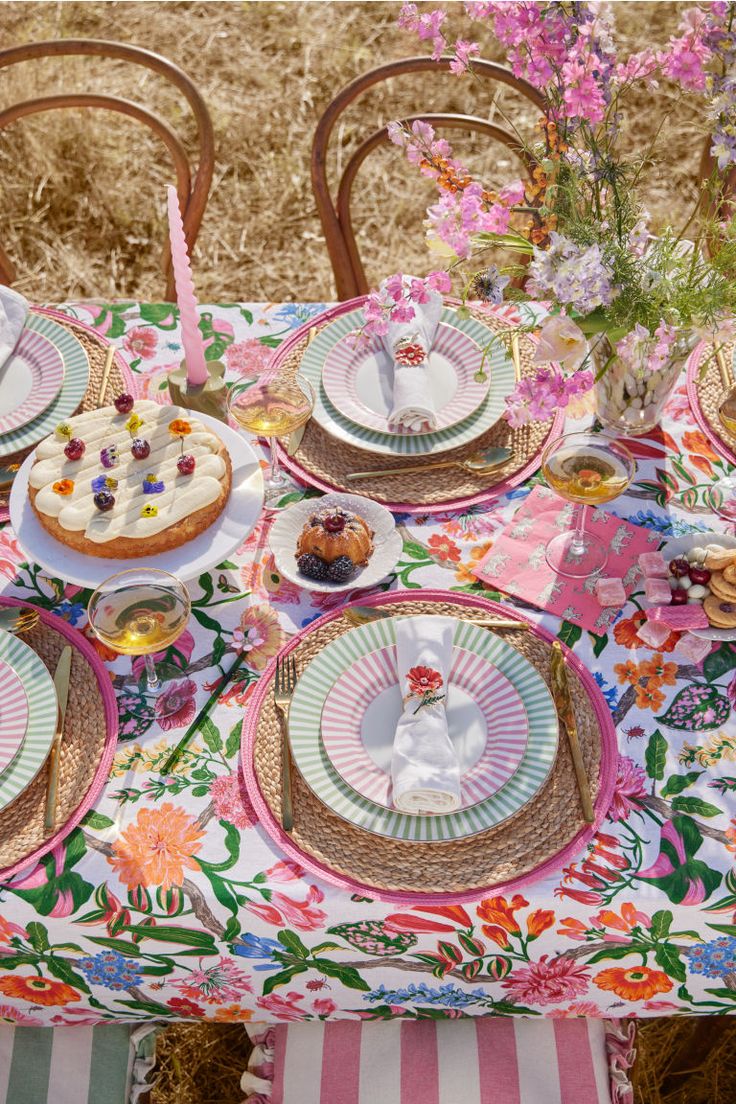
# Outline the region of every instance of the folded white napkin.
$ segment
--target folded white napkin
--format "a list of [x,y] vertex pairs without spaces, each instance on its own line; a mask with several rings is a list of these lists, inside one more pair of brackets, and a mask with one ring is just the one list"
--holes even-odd
[[441,616],[417,616],[396,621],[397,663],[404,708],[395,733],[392,761],[393,804],[400,812],[433,814],[451,812],[459,807],[461,798],[459,762],[449,735],[445,707],[456,620]]
[[[423,304],[413,303],[415,316],[408,322],[389,322],[387,334],[383,338],[384,347],[393,365],[393,405],[388,417],[389,425],[413,430],[432,429],[436,428],[436,413],[427,380],[427,358],[432,347],[443,308],[442,296],[434,290],[429,290],[429,301]],[[413,277],[404,277],[404,284],[408,286]]]
[[29,309],[29,303],[22,295],[10,288],[0,285],[0,372],[9,359],[21,335]]

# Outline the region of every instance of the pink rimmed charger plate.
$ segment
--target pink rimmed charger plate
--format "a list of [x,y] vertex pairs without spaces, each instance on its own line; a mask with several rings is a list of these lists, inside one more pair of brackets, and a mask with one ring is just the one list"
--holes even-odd
[[700,366],[707,348],[707,342],[700,342],[692,352],[687,362],[686,373],[686,387],[690,408],[699,427],[716,450],[731,464],[736,463],[736,456],[725,440],[716,433],[702,411],[698,389],[698,379],[700,372]]
[[[599,829],[613,796],[618,756],[616,732],[608,706],[592,674],[578,658],[563,644],[562,649],[569,667],[574,670],[586,690],[599,723],[601,736],[601,753],[598,790],[594,805],[594,822],[581,827],[574,837],[554,855],[518,877],[502,882],[494,882],[492,887],[476,887],[467,890],[436,893],[385,890],[337,871],[302,849],[282,828],[261,791],[254,765],[254,752],[260,713],[266,698],[272,691],[277,659],[282,659],[294,650],[309,633],[343,615],[344,606],[312,622],[295,635],[264,671],[256,686],[243,723],[241,742],[241,767],[249,796],[263,829],[284,854],[324,881],[353,893],[403,905],[420,904],[442,905],[478,900],[490,888],[497,894],[504,894],[545,877],[559,874],[563,866],[580,854]],[[399,610],[402,602],[431,601],[440,603],[450,601],[459,606],[483,607],[490,615],[507,618],[512,614],[508,606],[473,595],[421,588],[404,592],[389,592],[371,598],[370,605],[394,604]],[[513,616],[532,625],[532,631],[542,640],[552,644],[556,637],[514,609]]]
[[[447,711],[450,734],[463,772],[460,810],[471,807],[496,793],[521,765],[529,735],[527,713],[519,693],[512,684],[488,659],[456,646],[450,671]],[[393,735],[402,707],[394,646],[388,646],[358,658],[337,680],[322,709],[321,740],[334,767],[346,782],[361,795],[386,808],[392,808],[390,766]]]
[[[418,504],[408,501],[380,501],[393,512],[404,513],[418,511],[427,515],[468,508],[475,505],[492,502],[524,482],[539,469],[542,448],[522,467],[508,477],[477,493],[444,500],[440,502]],[[367,297],[358,297],[338,304],[311,318],[287,337],[276,351],[271,366],[275,374],[295,347],[302,343],[315,326],[322,326],[340,316],[363,306]],[[300,463],[298,449],[292,457],[281,444],[276,445],[280,464],[305,485],[312,486],[324,492],[345,491],[345,487],[317,476]],[[551,423],[545,445],[561,435],[565,421],[564,410],[559,410]],[[460,301],[445,299],[446,304],[460,306]],[[503,318],[508,308],[498,308],[499,315]]]
[[18,600],[1,596],[0,608],[10,606],[36,609],[45,625],[62,635],[68,643],[82,654],[94,673],[98,685],[104,708],[106,731],[104,746],[91,783],[74,811],[60,827],[41,844],[22,859],[8,867],[0,869],[0,882],[4,883],[18,873],[31,867],[61,843],[81,821],[100,796],[107,781],[116,748],[119,724],[117,702],[108,671],[89,640],[79,631],[54,614]]
[[22,745],[25,738],[28,720],[28,703],[22,680],[12,666],[4,660],[0,660],[0,773],[12,762]]
[[25,425],[43,412],[56,396],[61,388],[64,378],[64,361],[60,350],[41,334],[29,329],[24,329],[13,352],[0,372],[0,434],[4,434]]
[[[322,372],[322,384],[329,399],[340,412],[359,426],[398,436],[417,436],[417,431],[389,424],[388,417],[392,407],[392,366],[379,337],[375,336],[356,346],[347,335],[338,341],[326,356]],[[490,383],[490,374],[486,375],[485,382],[477,383],[474,377],[482,365],[483,351],[473,339],[454,326],[441,322],[428,360],[426,380],[436,410],[436,424],[425,432],[434,432],[454,426],[472,414],[486,397]]]

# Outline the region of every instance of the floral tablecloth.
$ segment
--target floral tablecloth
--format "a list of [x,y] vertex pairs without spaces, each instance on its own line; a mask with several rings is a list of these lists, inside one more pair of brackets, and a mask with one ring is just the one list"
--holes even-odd
[[[706,1014],[736,1011],[736,728],[730,714],[736,698],[736,645],[721,644],[696,668],[673,659],[674,637],[655,651],[638,640],[642,593],[635,594],[606,636],[594,636],[545,614],[540,621],[570,644],[594,673],[616,720],[620,755],[615,795],[609,815],[591,845],[562,870],[515,893],[456,906],[403,908],[355,896],[316,879],[285,858],[259,827],[239,779],[238,756],[242,716],[258,675],[290,634],[334,605],[340,598],[310,594],[278,576],[262,523],[232,559],[190,585],[193,607],[190,628],[162,658],[170,683],[154,705],[139,694],[140,663],[105,655],[119,699],[121,739],[105,794],[77,829],[41,863],[0,886],[0,1017],[22,1024],[68,1024],[155,1018],[286,1021],[332,1017],[452,1017],[490,1013],[559,1016]],[[632,443],[639,469],[629,494],[613,503],[614,512],[666,535],[722,527],[704,506],[703,495],[725,466],[691,418],[682,378],[658,433]],[[405,547],[391,587],[481,591],[472,570],[539,476],[487,510],[398,517]],[[181,358],[177,316],[169,305],[128,303],[67,305],[62,309],[117,341],[137,376],[141,395],[160,395],[164,372]],[[209,358],[224,360],[233,376],[265,366],[281,340],[323,305],[236,304],[202,308]],[[1,592],[35,602],[85,631],[86,593],[26,562],[8,523],[0,531]],[[247,671],[225,694],[173,776],[162,778],[158,768],[241,645],[247,649]],[[577,426],[591,419],[584,403],[571,411]]]

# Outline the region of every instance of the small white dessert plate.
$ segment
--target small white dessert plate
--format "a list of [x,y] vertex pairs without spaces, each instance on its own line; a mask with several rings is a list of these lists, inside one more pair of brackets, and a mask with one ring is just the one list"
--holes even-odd
[[[711,532],[693,533],[670,540],[661,550],[664,559],[668,563],[673,559],[686,555],[694,548],[699,547],[703,548],[712,543],[736,550],[736,536]],[[736,640],[736,629],[726,629],[711,626],[707,628],[688,630],[694,635],[704,639],[726,641]]]
[[56,540],[41,524],[31,505],[28,495],[29,472],[35,460],[35,451],[24,461],[13,482],[9,501],[10,517],[19,544],[30,561],[39,564],[53,576],[80,586],[93,588],[114,574],[142,563],[147,567],[161,569],[184,580],[195,578],[210,570],[229,557],[245,540],[256,524],[263,505],[263,480],[260,465],[255,452],[242,435],[218,420],[198,412],[195,416],[218,435],[228,450],[232,465],[232,486],[225,508],[215,522],[195,538],[176,548],[156,555],[124,559],[94,557],[77,552]]
[[[269,543],[274,556],[277,568],[281,575],[297,585],[312,592],[340,592],[373,586],[391,572],[400,558],[403,542],[390,511],[379,504],[361,496],[342,493],[332,493],[319,498],[306,499],[280,512],[269,534]],[[298,570],[296,552],[298,539],[309,518],[318,510],[331,506],[343,508],[361,516],[374,532],[374,550],[366,566],[357,570],[350,580],[344,583],[310,580]]]
[[[381,432],[404,436],[422,432],[388,424],[388,420],[393,404],[393,367],[380,339],[374,336],[356,347],[349,335],[337,342],[326,357],[322,374],[322,382],[327,396],[337,409],[357,425]],[[427,361],[426,383],[436,415],[436,424],[432,432],[451,427],[462,421],[475,411],[485,398],[490,384],[490,375],[486,373],[482,383],[474,379],[483,361],[483,351],[473,339],[452,325],[442,322],[439,326],[434,344]]]

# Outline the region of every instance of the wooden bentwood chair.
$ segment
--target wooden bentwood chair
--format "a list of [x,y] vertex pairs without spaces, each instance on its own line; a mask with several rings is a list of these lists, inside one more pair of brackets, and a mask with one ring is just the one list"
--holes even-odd
[[[160,55],[139,47],[117,42],[92,39],[64,39],[25,44],[0,51],[0,70],[21,62],[42,58],[75,55],[84,55],[119,59],[150,69],[164,77],[177,87],[186,99],[196,122],[198,137],[198,152],[196,173],[192,171],[187,153],[179,137],[165,121],[142,105],[120,97],[85,93],[67,93],[36,98],[18,103],[0,111],[0,130],[24,117],[60,108],[92,108],[112,110],[128,116],[149,127],[165,146],[173,164],[184,227],[190,251],[194,246],[206,206],[214,167],[214,136],[210,116],[203,98],[192,80],[177,65]],[[0,283],[11,284],[15,278],[15,267],[0,246]],[[167,300],[174,301],[175,293],[167,242],[162,256],[162,269],[167,277]]]
[[[312,185],[335,278],[338,297],[342,300],[365,294],[369,289],[357,246],[351,218],[352,187],[358,171],[366,157],[378,146],[389,142],[387,125],[367,137],[349,159],[338,185],[335,200],[331,194],[327,173],[327,156],[331,134],[341,113],[370,87],[396,76],[420,72],[448,73],[452,57],[445,56],[436,61],[424,55],[392,62],[367,72],[342,89],[327,107],[317,126],[313,140],[311,162]],[[530,165],[517,136],[502,126],[481,117],[452,113],[422,113],[403,118],[402,123],[409,124],[416,120],[426,121],[436,128],[452,128],[483,133],[501,144],[518,157],[528,172]],[[513,89],[529,100],[541,114],[544,107],[544,98],[530,83],[515,76],[504,66],[482,59],[474,59],[472,65],[473,74]]]

